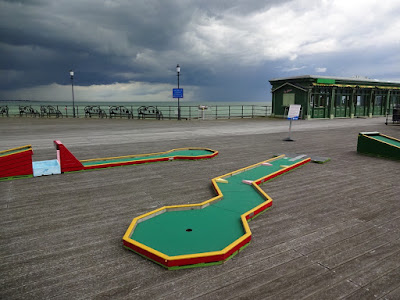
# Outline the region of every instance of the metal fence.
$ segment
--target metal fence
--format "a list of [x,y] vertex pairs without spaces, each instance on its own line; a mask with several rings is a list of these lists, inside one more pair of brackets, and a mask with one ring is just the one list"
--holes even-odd
[[[168,120],[178,119],[178,106],[115,106],[101,105],[83,106],[75,105],[75,117],[80,118],[116,118],[149,119],[154,118]],[[180,113],[181,119],[188,120],[206,120],[244,118],[250,118],[267,117],[271,115],[272,111],[272,107],[267,105],[266,106],[250,105],[214,105],[212,106],[180,106]],[[47,117],[60,118],[64,117],[69,118],[74,117],[73,106],[55,105],[54,106],[48,105],[46,107],[33,105],[25,106],[12,105],[8,106],[0,106],[0,117]],[[157,114],[149,111],[153,112],[157,111]]]

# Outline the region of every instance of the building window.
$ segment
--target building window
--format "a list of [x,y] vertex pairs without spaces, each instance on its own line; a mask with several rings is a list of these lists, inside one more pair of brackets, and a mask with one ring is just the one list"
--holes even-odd
[[317,107],[321,107],[321,108],[326,106],[326,96],[324,95],[319,95],[319,102]]
[[359,106],[363,105],[361,104],[362,102],[361,101],[362,99],[360,95],[357,95],[356,101],[356,105]]
[[283,94],[283,106],[290,106],[291,104],[295,104],[295,94],[293,93],[287,93]]
[[382,96],[380,95],[378,96],[376,96],[375,99],[375,106],[381,106],[382,104]]
[[335,107],[339,107],[341,103],[341,95],[336,95]]
[[342,96],[341,106],[346,106],[347,98],[347,96]]

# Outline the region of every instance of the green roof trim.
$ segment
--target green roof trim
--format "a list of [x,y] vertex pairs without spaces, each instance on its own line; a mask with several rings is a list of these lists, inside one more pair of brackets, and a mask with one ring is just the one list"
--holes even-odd
[[331,84],[335,84],[336,83],[335,79],[321,78],[317,78],[317,83]]

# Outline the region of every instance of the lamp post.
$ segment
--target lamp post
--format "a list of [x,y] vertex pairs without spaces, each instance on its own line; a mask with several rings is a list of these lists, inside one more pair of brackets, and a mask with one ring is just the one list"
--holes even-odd
[[72,95],[73,111],[73,118],[75,118],[75,113],[74,98],[74,87],[73,83],[74,75],[74,71],[72,70],[70,70],[69,74],[70,74],[72,89]]
[[[180,98],[178,96],[178,120],[181,120],[180,102]],[[179,88],[179,80],[180,72],[180,68],[179,64],[177,64],[176,69],[177,73],[178,85],[178,90]]]

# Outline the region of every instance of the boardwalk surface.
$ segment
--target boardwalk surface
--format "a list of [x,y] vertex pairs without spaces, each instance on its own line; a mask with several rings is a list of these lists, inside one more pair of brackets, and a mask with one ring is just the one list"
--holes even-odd
[[[357,133],[361,131],[377,131],[400,139],[400,126],[384,126],[384,118],[298,121],[294,123],[292,135],[296,142],[282,142],[287,135],[288,123],[284,121],[259,119],[247,120],[195,121],[49,119],[27,118],[0,118],[0,151],[32,143],[35,161],[56,159],[52,141],[61,140],[80,160],[93,158],[157,152],[184,147],[204,147],[218,150],[220,155],[210,160],[165,162],[0,182],[0,299],[193,299],[221,299],[238,298],[261,299],[400,299],[400,162],[356,154]],[[210,267],[169,271],[123,248],[121,239],[133,218],[165,205],[197,203],[215,196],[210,184],[212,178],[267,159],[278,153],[301,153],[331,157],[331,162],[324,164],[310,164],[260,186],[274,201],[272,209],[249,222],[254,237],[249,246],[224,264]]]

